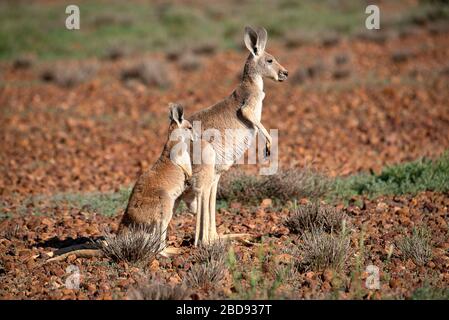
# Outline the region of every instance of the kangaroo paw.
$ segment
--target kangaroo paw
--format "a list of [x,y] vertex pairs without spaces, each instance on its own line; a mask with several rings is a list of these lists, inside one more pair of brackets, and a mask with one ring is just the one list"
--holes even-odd
[[269,147],[267,145],[264,150],[264,155],[265,159],[269,158],[270,154],[271,156],[271,151]]

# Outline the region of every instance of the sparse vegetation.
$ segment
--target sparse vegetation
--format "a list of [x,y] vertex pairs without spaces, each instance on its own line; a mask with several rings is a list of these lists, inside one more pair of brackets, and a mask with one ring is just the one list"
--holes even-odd
[[403,49],[402,50],[398,50],[392,53],[391,58],[393,62],[398,63],[406,62],[408,60],[413,57],[413,53],[409,50]]
[[80,84],[86,81],[90,78],[95,74],[97,68],[93,65],[73,66],[60,65],[56,65],[48,68],[44,70],[41,74],[41,80],[49,82],[53,82],[62,87],[72,87]]
[[311,43],[312,41],[310,35],[304,33],[296,30],[292,30],[294,31],[287,32],[285,36],[284,35],[285,41],[285,46],[288,48],[295,48],[303,46]]
[[106,192],[78,193],[74,192],[72,193],[60,193],[50,196],[39,195],[30,197],[24,201],[20,211],[24,213],[28,206],[32,206],[36,209],[46,211],[59,207],[65,207],[78,209],[102,214],[108,216],[112,216],[125,208],[132,189],[124,187],[115,192]]
[[421,287],[417,288],[413,293],[410,298],[413,300],[449,300],[449,288],[441,288],[432,286],[426,283]]
[[220,181],[217,198],[231,201],[242,201],[255,203],[267,198],[269,198],[283,201],[292,200],[303,198],[319,198],[323,196],[328,192],[330,185],[330,180],[323,175],[313,170],[305,168],[306,169],[292,169],[280,171],[274,175],[268,176],[252,176],[239,172],[233,172],[224,176]]
[[213,261],[217,261],[224,262],[228,253],[229,243],[225,241],[220,240],[215,242],[210,245],[203,245],[196,248],[193,254],[193,260],[199,263],[209,263]]
[[6,271],[2,260],[0,260],[0,276],[2,276],[5,272],[6,274]]
[[148,282],[142,283],[136,287],[134,287],[129,291],[128,295],[129,299],[134,300],[184,300],[189,298],[190,294],[189,290],[185,287],[181,285],[169,285],[157,281],[153,282]]
[[291,281],[295,279],[300,273],[298,269],[296,264],[293,262],[292,263],[286,264],[280,264],[275,266],[273,271],[276,279],[280,279],[283,281]]
[[300,269],[305,271],[310,270],[321,271],[327,268],[330,268],[336,270],[340,270],[344,267],[350,252],[350,239],[346,233],[335,234],[333,233],[329,234],[322,230],[318,229],[313,229],[301,235],[301,242],[299,245],[299,250],[301,257],[299,264]]
[[125,57],[129,54],[129,50],[126,49],[126,47],[114,46],[113,47],[107,48],[105,51],[104,58],[107,60],[116,61]]
[[134,65],[122,71],[121,78],[125,81],[133,79],[140,80],[144,84],[150,86],[154,86],[160,88],[166,88],[170,86],[172,81],[170,75],[168,67],[161,61],[145,61]]
[[326,47],[332,47],[338,45],[340,41],[341,40],[339,35],[337,33],[333,32],[327,32],[323,37],[322,41],[322,45]]
[[351,70],[348,68],[339,67],[334,70],[333,69],[332,76],[333,78],[339,80],[337,79],[341,79],[348,78],[351,74]]
[[295,85],[303,84],[307,79],[308,78],[308,74],[306,69],[302,67],[300,67],[293,73],[291,77],[290,82]]
[[332,196],[336,198],[347,199],[357,195],[366,195],[372,197],[383,195],[415,194],[421,191],[430,191],[445,192],[449,191],[449,153],[445,152],[439,158],[432,160],[424,158],[414,161],[386,167],[380,174],[361,174],[343,178],[337,178],[334,183],[333,187]]
[[225,264],[221,261],[212,260],[211,262],[203,263],[198,263],[193,265],[187,274],[185,280],[188,285],[198,288],[210,289],[217,285],[220,281],[224,278],[226,269]]
[[3,231],[0,235],[1,237],[6,239],[11,240],[14,238],[16,238],[19,233],[20,229],[18,225],[14,225],[9,228],[4,232]]
[[13,60],[13,68],[16,69],[28,69],[32,67],[35,62],[35,60],[33,56],[27,55],[22,55]]
[[284,201],[303,198],[316,199],[322,198],[347,200],[355,196],[362,195],[373,197],[385,195],[415,194],[421,191],[428,191],[445,192],[449,191],[449,153],[445,152],[440,157],[433,160],[424,158],[414,161],[385,167],[380,174],[370,173],[364,173],[346,177],[338,177],[332,180],[324,175],[310,169],[292,169],[281,171],[271,176],[251,176],[238,171],[230,172],[222,177],[217,195],[218,199],[229,201],[244,201],[252,203],[256,203],[266,198]]
[[138,264],[147,264],[153,260],[159,252],[164,249],[161,245],[160,231],[155,228],[151,228],[141,225],[136,226],[131,226],[129,232],[125,232],[120,234],[106,234],[105,236],[104,243],[101,244],[101,248],[105,256],[117,262],[123,261]]
[[346,53],[339,53],[341,54],[337,54],[334,58],[334,63],[337,65],[347,65],[350,60],[350,58],[348,54]]
[[397,243],[397,246],[400,250],[404,259],[412,259],[415,264],[420,265],[424,265],[432,258],[432,254],[431,237],[429,230],[421,227],[422,228],[414,228],[411,236],[406,236]]
[[240,262],[233,249],[232,246],[228,253],[227,261],[228,267],[232,277],[233,285],[235,292],[230,298],[237,299],[275,299],[280,297],[277,294],[277,290],[282,283],[286,280],[288,276],[293,276],[296,271],[294,270],[283,269],[279,268],[273,269],[270,263],[271,257],[270,251],[265,251],[262,246],[257,249],[256,259],[252,265],[245,265]]
[[290,232],[297,234],[301,234],[308,231],[319,229],[329,232],[337,232],[341,230],[342,225],[347,219],[345,213],[331,206],[315,202],[304,205],[301,205],[296,208],[291,216],[285,221],[285,225],[289,228]]
[[202,64],[200,58],[195,54],[191,52],[187,52],[183,54],[182,54],[178,62],[180,68],[186,71],[191,71],[200,69]]
[[[449,146],[447,100],[449,38],[445,36],[449,25],[447,0],[398,1],[381,7],[381,30],[365,30],[366,3],[349,0],[267,0],[234,2],[165,2],[83,0],[78,3],[81,10],[81,30],[71,31],[64,29],[65,3],[58,1],[0,1],[0,61],[3,116],[1,120],[2,136],[0,187],[0,299],[274,299],[442,299],[448,297],[447,250],[449,243],[448,155],[438,155]],[[160,248],[152,236],[152,230],[132,231],[128,238],[107,234],[109,255],[105,257],[102,250],[63,254],[59,262],[42,264],[73,246],[91,249],[91,240],[101,249],[105,229],[116,230],[138,171],[148,169],[160,153],[168,123],[164,106],[170,101],[183,102],[191,115],[230,94],[248,51],[242,38],[244,25],[263,26],[268,30],[267,49],[291,74],[284,84],[264,80],[266,96],[262,118],[265,128],[279,128],[279,165],[289,169],[272,176],[259,176],[256,166],[235,166],[249,171],[235,171],[222,175],[217,211],[217,231],[221,234],[244,233],[251,235],[243,240],[197,248],[193,246],[196,217],[182,200],[168,227],[167,244],[181,251],[180,255],[153,257]],[[69,266],[80,268],[80,290],[68,290]],[[380,273],[380,289],[368,289],[376,280],[377,267]],[[100,72],[89,73],[83,67],[91,65]],[[301,167],[303,163],[313,163],[313,170]],[[421,156],[432,157],[409,162]]]
[[195,260],[195,264],[190,269],[185,278],[185,283],[191,286],[207,289],[209,289],[213,287],[224,278],[226,270],[226,263],[227,251],[229,247],[227,242],[218,241],[208,246],[202,246],[196,249],[196,251],[193,255],[193,259]]
[[[236,47],[241,44],[240,36],[238,42],[234,41],[242,25],[265,25],[270,32],[270,36],[275,40],[290,32],[300,30],[308,36],[316,38],[316,33],[325,34],[336,29],[340,34],[350,34],[358,31],[362,25],[365,17],[363,4],[356,1],[348,2],[339,7],[338,14],[335,14],[335,8],[326,1],[318,4],[314,1],[308,1],[265,1],[263,7],[264,12],[270,12],[269,20],[264,14],[260,14],[260,3],[251,1],[240,3],[237,13],[231,7],[232,3],[220,2],[209,4],[208,10],[204,10],[204,4],[198,1],[187,4],[164,4],[140,2],[127,2],[113,1],[106,5],[98,1],[82,2],[82,28],[76,32],[68,32],[63,26],[65,7],[63,3],[47,3],[44,7],[36,3],[29,4],[4,2],[0,4],[0,58],[7,58],[30,52],[44,58],[98,56],[103,54],[106,48],[119,45],[134,50],[158,50],[166,48],[175,41],[180,45],[195,42],[201,44],[211,41],[211,34],[222,40],[215,45],[222,48]],[[437,18],[441,20],[449,15],[445,7],[424,5],[420,4],[409,8],[404,14],[405,18],[389,21],[390,25],[404,25]],[[203,52],[212,52],[211,47],[198,49]],[[370,32],[369,37],[378,37],[379,32]],[[335,44],[335,37],[325,43]],[[289,42],[297,45],[297,41]]]
[[209,39],[206,41],[200,42],[193,45],[192,50],[193,54],[204,55],[211,55],[215,53],[218,47],[214,40]]

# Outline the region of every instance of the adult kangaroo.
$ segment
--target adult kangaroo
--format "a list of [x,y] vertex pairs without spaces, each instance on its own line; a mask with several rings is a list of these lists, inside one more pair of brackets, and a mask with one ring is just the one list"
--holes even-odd
[[[213,148],[215,154],[208,166],[195,164],[195,155],[191,155],[193,172],[190,185],[178,200],[183,199],[187,204],[192,212],[196,213],[196,219],[195,245],[208,244],[221,238],[229,238],[240,237],[245,235],[230,235],[218,236],[216,229],[215,217],[217,188],[221,174],[229,169],[246,151],[260,129],[266,140],[266,149],[269,153],[271,142],[271,137],[261,123],[262,103],[265,95],[263,91],[263,80],[267,78],[281,82],[287,79],[288,73],[286,69],[278,63],[274,57],[265,51],[267,39],[267,31],[260,27],[255,28],[245,27],[244,42],[250,53],[245,63],[240,83],[228,97],[217,103],[192,115],[189,120],[193,125],[196,121],[200,122],[202,139],[208,141]],[[225,151],[224,144],[218,139],[209,140],[205,136],[206,130],[210,132],[210,128],[224,137],[229,130],[233,130],[234,145],[231,156]]]

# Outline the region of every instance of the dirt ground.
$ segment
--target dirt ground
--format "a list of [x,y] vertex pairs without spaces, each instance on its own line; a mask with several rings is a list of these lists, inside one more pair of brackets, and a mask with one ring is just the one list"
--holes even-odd
[[[164,54],[128,56],[117,61],[91,60],[39,63],[23,70],[5,62],[0,64],[2,84],[0,91],[1,120],[0,187],[2,216],[0,220],[0,299],[120,299],[150,271],[171,284],[181,283],[192,264],[190,257],[195,217],[186,211],[176,214],[169,227],[169,244],[183,248],[184,254],[174,258],[157,258],[147,270],[123,264],[116,265],[103,258],[86,259],[69,257],[67,261],[42,265],[51,251],[84,239],[100,237],[105,228],[116,230],[121,214],[106,216],[86,208],[76,209],[60,205],[35,208],[32,203],[24,208],[23,204],[32,196],[44,197],[64,192],[118,191],[121,186],[131,186],[141,171],[151,166],[161,152],[167,130],[167,105],[171,100],[184,103],[187,115],[210,105],[229,94],[237,82],[247,52],[221,51],[214,54],[200,56],[200,68],[186,71],[178,62],[168,61]],[[385,33],[385,42],[353,37],[343,38],[333,45],[307,45],[296,48],[268,44],[267,48],[291,73],[285,83],[266,82],[262,121],[266,128],[279,129],[279,151],[281,167],[300,167],[309,164],[331,176],[342,176],[370,170],[377,172],[386,165],[410,161],[422,156],[436,157],[449,148],[449,38],[446,31],[440,32],[424,26],[411,28],[409,33]],[[337,205],[349,216],[352,253],[345,271],[337,275],[329,270],[304,272],[281,284],[275,293],[277,298],[409,298],[414,290],[430,279],[437,287],[449,286],[448,194],[424,192],[414,196],[386,196],[375,199],[362,198],[362,205]],[[259,250],[273,257],[273,265],[285,255],[285,249],[295,243],[296,239],[281,222],[290,215],[288,207],[270,206],[268,200],[257,207],[234,202],[217,212],[218,233],[243,232],[253,235],[256,245],[234,243],[233,248],[242,267],[260,263]],[[389,252],[391,244],[423,223],[432,231],[433,258],[422,267]],[[141,59],[166,62],[171,87],[164,89],[147,86],[138,81],[121,81],[121,71]],[[75,68],[86,66],[95,69],[95,75],[80,84],[68,88],[40,80],[41,71],[60,63]],[[194,290],[191,297],[195,299],[230,297],[238,293],[228,272],[215,290]],[[71,290],[64,286],[68,265],[78,266],[81,272],[81,290]],[[380,290],[369,290],[363,287],[367,276],[365,267],[372,264],[380,268]],[[250,166],[243,168],[248,172],[255,172]],[[252,297],[265,297],[259,292]]]

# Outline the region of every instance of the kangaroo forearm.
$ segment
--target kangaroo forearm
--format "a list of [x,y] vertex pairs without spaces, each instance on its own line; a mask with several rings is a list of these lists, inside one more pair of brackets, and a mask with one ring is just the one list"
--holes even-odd
[[261,131],[265,138],[270,144],[272,140],[272,139],[268,132],[263,125],[260,122],[254,125]]

